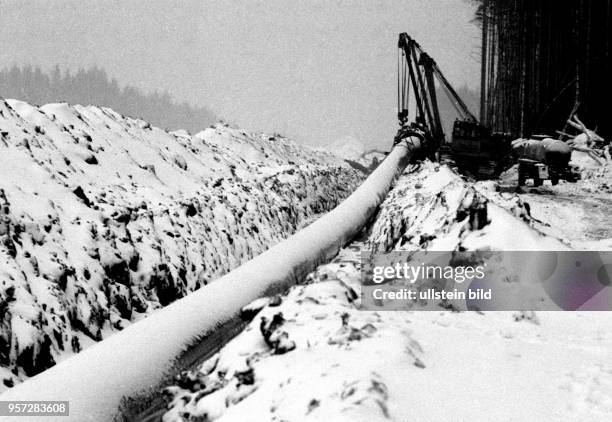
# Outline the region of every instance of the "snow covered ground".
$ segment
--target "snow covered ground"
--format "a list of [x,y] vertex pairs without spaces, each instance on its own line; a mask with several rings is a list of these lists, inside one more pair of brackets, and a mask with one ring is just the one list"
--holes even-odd
[[0,380],[0,391],[47,368],[213,280],[288,236],[313,218],[332,209],[362,181],[362,175],[332,154],[308,150],[283,137],[248,132],[218,124],[193,136],[183,131],[169,133],[140,120],[128,118],[106,108],[53,104],[37,107],[15,100],[0,100]]
[[[609,211],[612,206],[612,163],[600,165],[583,152],[573,151],[571,164],[578,166],[582,178],[573,184],[562,180],[558,185],[554,186],[547,183],[543,186],[536,188],[529,186],[524,188],[518,196],[530,205],[530,211],[536,226],[543,232],[561,239],[565,243],[575,249],[598,250],[612,250],[612,215]],[[516,165],[502,175],[501,183],[516,187],[518,175]]]
[[286,295],[260,300],[244,310],[253,319],[248,328],[195,371],[182,373],[166,392],[171,403],[163,421],[207,420],[232,421],[332,420],[336,421],[417,420],[608,421],[612,416],[612,332],[612,313],[558,312],[419,312],[367,312],[359,310],[360,250],[446,250],[490,248],[504,250],[561,250],[584,244],[578,239],[558,238],[542,229],[542,224],[530,214],[531,207],[518,195],[498,193],[490,183],[469,184],[444,166],[427,163],[409,168],[387,197],[369,233],[346,248],[330,263],[319,267],[303,284],[292,288]]

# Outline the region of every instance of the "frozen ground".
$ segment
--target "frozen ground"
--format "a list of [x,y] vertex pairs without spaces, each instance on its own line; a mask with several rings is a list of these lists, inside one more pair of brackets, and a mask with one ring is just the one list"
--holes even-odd
[[213,280],[275,244],[318,215],[327,212],[353,191],[363,178],[345,162],[327,153],[308,150],[283,137],[248,132],[218,124],[193,136],[183,131],[169,133],[140,120],[124,117],[107,108],[50,104],[38,108],[15,100],[0,100],[0,380],[0,391],[47,368]]
[[[580,166],[582,179],[574,183],[562,181],[556,186],[551,186],[548,181],[544,186],[536,188],[528,186],[519,193],[519,197],[530,205],[531,215],[537,220],[536,225],[544,232],[561,239],[566,243],[577,249],[608,250],[612,249],[612,197],[612,163],[601,166],[583,153],[574,151],[572,155],[572,164]],[[502,175],[501,184],[516,186],[518,176],[516,167]]]
[[558,250],[568,248],[583,239],[560,238],[548,233],[530,214],[530,206],[519,196],[499,193],[489,184],[468,184],[445,167],[428,163],[410,168],[387,197],[369,233],[343,250],[331,263],[319,267],[303,285],[295,286],[284,296],[257,301],[245,310],[253,319],[248,328],[196,371],[180,374],[175,385],[166,390],[170,403],[164,422],[195,420],[244,421],[331,420],[336,421],[417,420],[608,421],[612,416],[612,352],[611,313],[557,312],[520,313],[504,312],[366,312],[358,310],[360,266],[359,252],[366,248],[380,251],[432,249],[445,250],[491,248],[505,250]]

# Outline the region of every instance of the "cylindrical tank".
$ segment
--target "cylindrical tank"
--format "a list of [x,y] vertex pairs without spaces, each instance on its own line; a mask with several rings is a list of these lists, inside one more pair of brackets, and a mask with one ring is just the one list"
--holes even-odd
[[512,142],[512,149],[514,154],[519,158],[525,158],[541,162],[551,167],[562,168],[567,166],[571,158],[571,148],[565,142],[551,138],[547,138],[542,140],[522,139],[518,139]]

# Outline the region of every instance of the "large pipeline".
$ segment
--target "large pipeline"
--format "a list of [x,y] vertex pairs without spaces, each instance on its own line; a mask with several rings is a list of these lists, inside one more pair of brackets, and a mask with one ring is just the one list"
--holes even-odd
[[[241,308],[258,298],[283,291],[301,280],[319,265],[329,260],[365,227],[383,201],[396,177],[402,173],[412,157],[422,147],[418,138],[408,138],[395,146],[385,159],[356,191],[334,209],[307,227],[217,280],[158,311],[154,314],[15,387],[0,395],[0,400],[68,400],[70,404],[70,420],[81,422],[92,421],[105,422],[124,419],[120,410],[131,401],[145,400],[158,392],[185,364],[185,356],[240,313]],[[44,420],[67,421],[66,417],[48,418]],[[9,417],[3,420],[21,421],[22,417]]]

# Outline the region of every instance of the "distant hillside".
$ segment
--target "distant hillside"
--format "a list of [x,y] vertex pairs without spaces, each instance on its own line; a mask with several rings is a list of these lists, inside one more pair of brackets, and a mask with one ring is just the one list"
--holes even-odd
[[82,69],[73,74],[67,71],[62,71],[57,65],[50,74],[44,73],[39,67],[26,66],[21,68],[15,66],[0,70],[0,97],[17,99],[34,104],[43,104],[63,101],[73,104],[94,105],[109,107],[123,114],[142,119],[160,127],[170,129],[186,129],[194,133],[214,123],[217,119],[213,112],[204,107],[194,107],[186,103],[176,103],[168,93],[145,94],[138,89],[130,86],[120,87],[116,79],[109,77],[105,70],[96,67],[86,70]]

